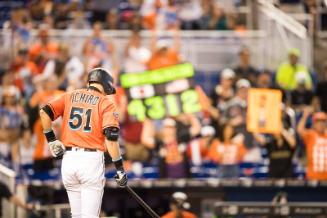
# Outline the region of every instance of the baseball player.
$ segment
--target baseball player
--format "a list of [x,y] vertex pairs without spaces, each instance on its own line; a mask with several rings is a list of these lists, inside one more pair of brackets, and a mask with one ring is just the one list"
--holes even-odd
[[[113,79],[107,71],[101,68],[95,68],[88,74],[88,84],[86,89],[81,89],[65,93],[56,99],[51,101],[40,110],[40,115],[45,136],[48,142],[52,156],[57,157],[63,154],[62,166],[61,170],[63,183],[67,191],[71,210],[72,218],[92,218],[99,217],[105,181],[104,172],[104,157],[103,152],[107,150],[111,157],[117,170],[115,177],[117,183],[121,188],[127,185],[127,177],[123,167],[123,161],[121,156],[118,142],[119,130],[118,115],[116,107],[114,103],[107,95],[111,95],[116,93],[113,83]],[[62,116],[62,142],[57,139],[51,127],[52,121]]]

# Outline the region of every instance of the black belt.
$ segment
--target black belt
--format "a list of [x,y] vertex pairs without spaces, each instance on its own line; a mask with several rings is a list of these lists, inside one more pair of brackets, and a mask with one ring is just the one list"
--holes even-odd
[[[97,149],[85,148],[78,148],[82,150],[82,151],[95,152],[97,151]],[[73,147],[66,147],[66,151],[72,151],[73,149]],[[74,147],[77,148],[79,147]]]

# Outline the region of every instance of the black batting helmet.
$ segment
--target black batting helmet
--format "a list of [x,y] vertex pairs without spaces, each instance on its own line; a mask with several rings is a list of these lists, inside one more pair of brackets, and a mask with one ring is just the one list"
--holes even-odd
[[116,92],[115,88],[113,86],[113,79],[109,72],[102,68],[96,68],[92,70],[91,70],[88,76],[88,83],[98,83],[102,85],[106,94],[109,95],[115,94]]

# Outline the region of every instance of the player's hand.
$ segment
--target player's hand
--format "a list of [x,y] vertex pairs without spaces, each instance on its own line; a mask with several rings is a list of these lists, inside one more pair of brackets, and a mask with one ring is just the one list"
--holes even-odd
[[50,148],[50,151],[53,157],[57,157],[63,155],[66,149],[65,148],[65,147],[61,141],[57,140],[53,141],[48,143]]
[[116,175],[114,177],[118,185],[118,186],[123,187],[125,187],[127,185],[128,177],[127,179],[127,174],[123,171],[118,170],[116,173]]

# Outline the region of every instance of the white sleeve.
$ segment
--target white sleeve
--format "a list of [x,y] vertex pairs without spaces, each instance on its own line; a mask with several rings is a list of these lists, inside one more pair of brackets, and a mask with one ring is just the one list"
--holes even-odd
[[46,64],[44,69],[42,73],[42,77],[45,78],[46,78],[54,74],[55,72],[55,61],[53,60],[49,60]]

